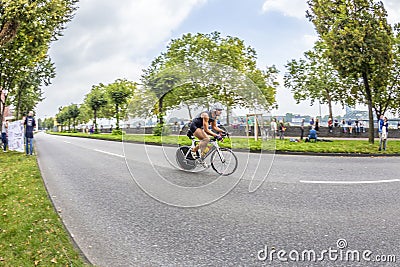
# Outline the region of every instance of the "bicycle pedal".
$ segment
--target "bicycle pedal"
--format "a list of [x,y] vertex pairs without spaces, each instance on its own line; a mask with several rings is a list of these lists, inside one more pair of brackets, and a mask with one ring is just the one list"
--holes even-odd
[[191,152],[190,156],[194,159],[199,159],[200,157],[198,152]]
[[197,161],[199,165],[200,164],[202,167],[207,168],[208,168],[208,164],[203,160],[202,159],[198,159]]

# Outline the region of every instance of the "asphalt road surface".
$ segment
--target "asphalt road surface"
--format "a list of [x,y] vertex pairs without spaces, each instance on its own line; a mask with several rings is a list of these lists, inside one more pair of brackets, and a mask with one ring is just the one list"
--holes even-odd
[[176,169],[174,158],[175,148],[56,136],[39,133],[35,138],[37,155],[45,184],[57,210],[77,244],[90,261],[97,266],[346,266],[397,266],[400,261],[400,178],[399,171],[400,157],[321,157],[317,156],[263,155],[238,152],[239,165],[237,170],[232,176],[220,177],[210,168],[199,172],[189,173]]

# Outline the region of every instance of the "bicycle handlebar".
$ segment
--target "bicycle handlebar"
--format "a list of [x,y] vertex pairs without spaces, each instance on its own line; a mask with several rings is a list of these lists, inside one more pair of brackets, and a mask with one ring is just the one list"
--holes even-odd
[[[220,133],[220,134],[222,138],[221,142],[222,141],[224,140],[224,137],[228,137],[229,139],[230,135],[228,132],[223,132],[225,133]],[[216,137],[213,137],[213,140],[216,141],[217,140]]]

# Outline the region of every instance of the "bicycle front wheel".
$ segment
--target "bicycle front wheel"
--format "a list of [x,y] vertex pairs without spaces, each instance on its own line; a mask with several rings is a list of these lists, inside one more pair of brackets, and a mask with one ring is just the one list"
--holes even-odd
[[212,155],[211,158],[211,165],[214,170],[219,174],[225,176],[231,175],[231,174],[235,172],[237,168],[238,162],[236,155],[229,149],[225,148],[220,148],[219,150],[215,150]]

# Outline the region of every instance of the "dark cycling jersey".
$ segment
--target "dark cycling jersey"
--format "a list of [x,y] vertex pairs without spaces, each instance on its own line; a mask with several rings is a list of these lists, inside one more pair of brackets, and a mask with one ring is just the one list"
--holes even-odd
[[217,119],[212,117],[212,112],[210,111],[203,111],[193,119],[190,126],[190,130],[194,133],[195,132],[197,128],[203,128],[203,118],[201,118],[201,114],[203,113],[207,113],[209,117],[209,123],[211,123],[215,121]]

